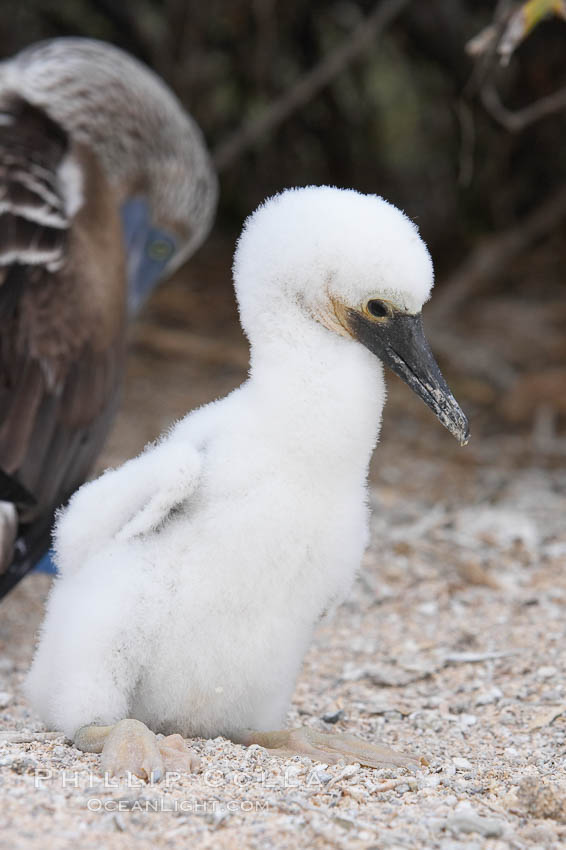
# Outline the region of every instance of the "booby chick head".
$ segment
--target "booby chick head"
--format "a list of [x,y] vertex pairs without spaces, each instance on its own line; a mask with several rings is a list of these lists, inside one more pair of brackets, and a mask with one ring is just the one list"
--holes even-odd
[[445,382],[424,335],[421,316],[422,305],[428,300],[433,284],[433,269],[430,255],[414,224],[397,208],[379,196],[324,186],[287,190],[266,201],[246,221],[234,258],[234,277],[242,324],[252,344],[282,329],[308,321],[317,323],[331,333],[362,344],[404,380],[425,402],[463,446],[469,439],[468,422]]

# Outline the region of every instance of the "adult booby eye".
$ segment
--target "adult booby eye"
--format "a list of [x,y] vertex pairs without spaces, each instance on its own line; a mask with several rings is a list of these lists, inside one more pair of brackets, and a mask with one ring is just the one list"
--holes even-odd
[[369,315],[375,318],[390,318],[393,312],[392,307],[385,301],[378,299],[372,299],[367,302],[366,309]]
[[149,241],[146,248],[148,257],[152,260],[158,262],[168,261],[174,252],[174,244],[166,238],[155,238]]
[[127,199],[121,206],[121,212],[124,240],[127,250],[128,306],[131,315],[135,314],[159,280],[166,272],[167,266],[182,245],[172,232],[156,225],[152,218],[152,212],[148,198],[143,196],[136,196]]

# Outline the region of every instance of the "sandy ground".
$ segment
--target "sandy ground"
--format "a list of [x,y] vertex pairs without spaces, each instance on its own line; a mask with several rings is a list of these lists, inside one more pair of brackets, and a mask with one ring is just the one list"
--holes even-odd
[[[203,772],[154,785],[109,784],[97,773],[98,757],[82,754],[61,736],[48,735],[23,700],[21,689],[49,584],[47,576],[32,575],[0,605],[0,846],[5,848],[82,847],[317,848],[558,848],[566,844],[566,658],[565,654],[566,552],[566,467],[563,457],[536,452],[528,435],[481,432],[466,450],[460,450],[405,388],[394,382],[372,471],[373,539],[350,600],[318,628],[296,687],[287,722],[345,731],[426,757],[429,765],[418,771],[318,765],[301,758],[278,760],[256,746],[246,750],[222,739],[193,742],[203,760]],[[100,466],[108,465],[134,453],[185,409],[219,395],[236,385],[245,373],[246,349],[234,321],[234,306],[224,290],[207,292],[195,281],[191,290],[177,283],[162,292],[136,331],[123,409]],[[207,263],[223,262],[209,253]]]

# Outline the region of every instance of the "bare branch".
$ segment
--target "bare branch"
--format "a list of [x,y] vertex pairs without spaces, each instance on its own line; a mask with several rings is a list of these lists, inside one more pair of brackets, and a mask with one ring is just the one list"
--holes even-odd
[[219,145],[214,153],[214,161],[218,171],[224,171],[238,159],[242,153],[252,146],[263,136],[285,121],[289,116],[309,102],[350,64],[355,58],[372,45],[377,38],[412,0],[383,0],[374,9],[353,31],[347,39],[335,49],[324,56],[321,62],[303,76],[268,107],[257,119],[242,127],[226,140]]
[[499,0],[493,23],[468,42],[466,49],[468,53],[477,58],[474,70],[465,91],[468,96],[478,92],[485,109],[491,117],[508,131],[515,133],[546,116],[566,108],[566,87],[518,111],[508,110],[502,103],[493,81],[493,69],[497,55],[501,58],[502,64],[508,64],[511,55],[518,45],[537,25],[546,15],[553,14],[564,17],[566,6],[565,0],[542,0],[526,3],[514,8],[510,0]]
[[[465,95],[470,96],[478,92],[482,87],[486,79],[492,74],[497,58],[497,46],[506,27],[513,8],[512,0],[498,0],[493,21],[487,29],[487,34],[483,34],[483,38],[477,36],[466,45],[466,51],[476,59],[471,76],[463,91]],[[481,49],[474,45],[475,42],[481,43]]]
[[548,96],[541,98],[530,105],[518,111],[508,110],[502,103],[494,84],[484,86],[481,92],[481,99],[485,109],[498,123],[510,132],[516,133],[547,116],[566,109],[566,87],[562,88]]
[[500,63],[504,66],[508,65],[513,54],[517,48],[545,18],[554,15],[566,20],[566,0],[528,0],[519,6],[512,7],[507,3],[508,11],[503,21],[504,27],[498,26],[498,14],[496,10],[495,21],[486,27],[466,44],[466,51],[470,56],[479,57],[495,50],[500,59]]

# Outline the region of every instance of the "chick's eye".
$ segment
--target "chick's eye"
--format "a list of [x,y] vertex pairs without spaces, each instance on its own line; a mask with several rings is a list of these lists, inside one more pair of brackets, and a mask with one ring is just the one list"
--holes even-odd
[[374,317],[379,318],[383,318],[387,317],[391,315],[391,310],[389,306],[384,302],[380,300],[376,299],[371,299],[367,304],[367,309],[368,313]]

